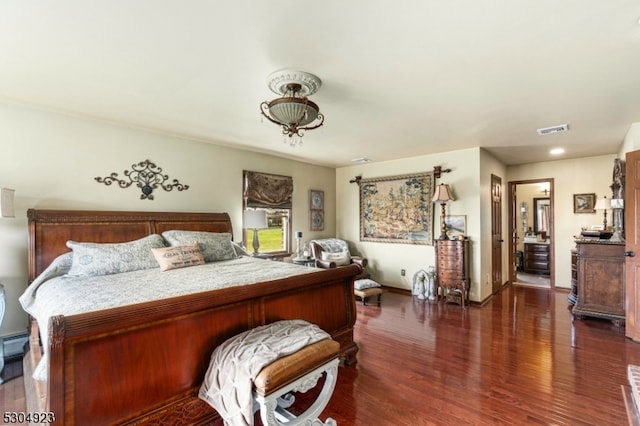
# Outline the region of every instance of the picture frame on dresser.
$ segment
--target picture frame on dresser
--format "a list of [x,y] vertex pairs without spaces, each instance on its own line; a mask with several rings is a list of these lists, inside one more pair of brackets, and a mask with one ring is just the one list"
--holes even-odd
[[582,194],[574,194],[573,197],[574,213],[595,213],[596,193],[584,193]]
[[460,236],[466,236],[466,215],[447,215],[445,218],[445,223],[447,234],[450,239],[456,239]]

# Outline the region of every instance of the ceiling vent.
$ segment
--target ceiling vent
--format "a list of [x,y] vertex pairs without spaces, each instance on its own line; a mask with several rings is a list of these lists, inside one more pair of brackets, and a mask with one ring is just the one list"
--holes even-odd
[[564,124],[560,125],[544,128],[537,129],[538,134],[542,136],[545,135],[555,133],[565,132],[569,130],[569,128],[568,124]]

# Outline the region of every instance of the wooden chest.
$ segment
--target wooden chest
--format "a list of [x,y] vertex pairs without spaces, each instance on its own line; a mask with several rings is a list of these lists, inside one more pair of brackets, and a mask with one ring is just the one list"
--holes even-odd
[[463,307],[468,299],[469,281],[469,254],[468,250],[469,244],[469,240],[437,240],[435,249],[436,257],[436,266],[438,293],[446,298],[453,292],[458,294],[461,303]]
[[608,319],[617,324],[625,323],[625,270],[624,243],[602,242],[577,242],[576,246],[577,264],[577,299],[572,313],[577,317],[588,316]]

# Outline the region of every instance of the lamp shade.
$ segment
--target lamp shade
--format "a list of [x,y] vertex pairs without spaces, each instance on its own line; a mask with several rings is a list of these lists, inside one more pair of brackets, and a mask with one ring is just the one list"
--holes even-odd
[[14,196],[15,190],[7,188],[0,188],[0,217],[15,217],[14,200]]
[[432,202],[440,202],[455,201],[455,198],[448,184],[440,183],[435,189],[434,196],[433,194]]
[[245,210],[243,216],[243,224],[244,228],[253,229],[264,229],[268,227],[267,219],[267,215],[265,210]]
[[597,200],[595,205],[594,208],[596,210],[606,210],[611,209],[611,200],[605,197]]

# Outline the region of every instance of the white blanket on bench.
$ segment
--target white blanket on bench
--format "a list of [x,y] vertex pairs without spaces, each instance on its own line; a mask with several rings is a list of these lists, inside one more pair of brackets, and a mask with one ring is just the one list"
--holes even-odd
[[283,320],[274,323],[252,329],[231,338],[216,348],[212,354],[208,370],[199,392],[199,397],[209,403],[222,417],[226,425],[238,425],[249,426],[253,425],[253,381],[263,368],[279,358],[296,352],[304,347],[330,337],[330,335],[315,325],[302,320]]

